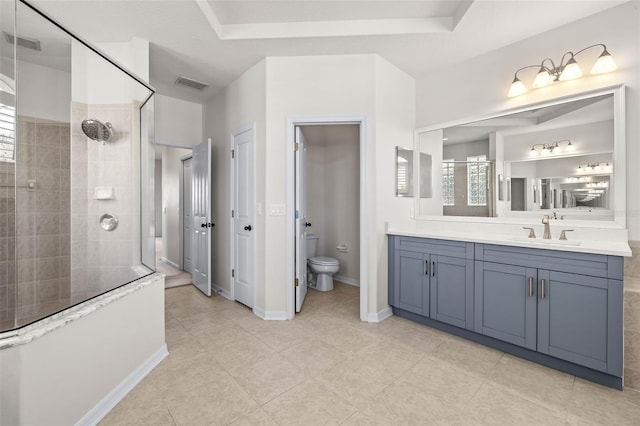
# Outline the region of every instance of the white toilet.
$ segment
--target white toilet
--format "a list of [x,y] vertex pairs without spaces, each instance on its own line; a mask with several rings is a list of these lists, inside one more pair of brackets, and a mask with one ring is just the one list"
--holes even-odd
[[[333,275],[339,271],[339,263],[336,259],[328,257],[317,256],[317,249],[319,237],[311,233],[307,233],[307,264],[312,276],[312,280],[310,280],[312,287],[320,291],[328,291],[333,290],[334,286],[333,281]],[[312,285],[314,281],[316,285]]]

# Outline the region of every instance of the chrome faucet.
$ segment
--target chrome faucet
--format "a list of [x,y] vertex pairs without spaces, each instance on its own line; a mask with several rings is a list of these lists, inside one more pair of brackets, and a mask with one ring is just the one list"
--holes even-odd
[[544,215],[542,220],[542,224],[544,224],[543,240],[544,239],[551,239],[551,236],[549,222],[549,215]]

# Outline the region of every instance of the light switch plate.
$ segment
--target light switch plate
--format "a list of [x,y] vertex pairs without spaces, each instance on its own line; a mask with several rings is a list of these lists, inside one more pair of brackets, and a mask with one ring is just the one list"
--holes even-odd
[[271,204],[269,209],[270,213],[270,215],[275,216],[282,216],[286,215],[286,205],[284,204]]

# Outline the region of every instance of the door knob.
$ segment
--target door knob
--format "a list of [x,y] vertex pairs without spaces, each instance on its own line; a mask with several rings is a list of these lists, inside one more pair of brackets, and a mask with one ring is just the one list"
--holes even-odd
[[308,222],[306,222],[305,225],[305,227],[309,227],[313,225],[312,224]]
[[202,223],[204,224],[201,224],[202,229],[203,228],[207,228],[207,224],[206,223]]
[[251,225],[248,225],[244,227],[244,230],[249,231],[253,230],[252,229]]

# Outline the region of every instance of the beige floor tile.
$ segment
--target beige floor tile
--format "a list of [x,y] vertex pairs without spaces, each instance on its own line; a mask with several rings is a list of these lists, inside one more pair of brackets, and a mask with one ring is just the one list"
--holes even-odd
[[173,426],[175,423],[166,405],[162,402],[145,405],[118,405],[99,422],[99,425],[103,426],[140,425],[162,425]]
[[269,346],[277,352],[281,352],[296,346],[311,342],[315,338],[314,333],[310,332],[304,327],[301,326],[294,321],[288,321],[284,322],[280,321],[275,324],[273,324],[267,329],[255,334],[257,338]]
[[285,357],[295,365],[308,377],[314,377],[320,374],[337,363],[346,359],[346,355],[338,349],[319,340],[313,340],[311,342],[296,346],[282,353]]
[[[191,285],[166,290],[166,339],[170,354],[103,419],[103,424],[172,424],[301,425],[328,424],[365,425],[547,425],[593,425],[636,424],[640,414],[640,393],[629,388],[622,392],[606,388],[496,351],[398,317],[392,317],[380,323],[364,323],[359,320],[359,289],[336,282],[335,291],[325,293],[310,290],[302,312],[291,322],[261,321],[246,307],[216,295],[207,298]],[[628,357],[633,365],[635,352],[631,350]]]
[[585,381],[580,379],[576,379],[571,401],[568,408],[568,412],[574,416],[578,417],[587,418],[593,421],[611,425],[637,425],[640,418],[640,393],[634,390],[626,389],[622,392]]
[[244,368],[239,368],[232,374],[238,384],[260,405],[264,404],[287,391],[305,380],[305,378],[301,371],[295,365],[279,354],[274,354],[251,366]]
[[257,408],[257,409],[241,417],[229,425],[233,426],[279,426],[262,408]]
[[441,424],[449,422],[456,424],[465,423],[487,425],[559,425],[564,424],[566,415],[557,413],[534,403],[524,398],[517,393],[503,387],[489,383],[484,383],[467,406],[464,411],[444,420]]
[[264,410],[280,425],[322,425],[341,424],[357,411],[356,407],[348,403],[341,397],[319,382],[309,379],[275,399],[264,405]]
[[177,425],[226,425],[238,419],[259,406],[230,376],[219,381],[201,385],[190,390],[167,398],[166,403],[173,418]]
[[455,337],[451,337],[440,345],[433,351],[432,356],[446,361],[457,366],[462,369],[487,377],[491,376],[499,361],[504,354],[497,350],[480,345],[470,341]]
[[361,351],[365,351],[377,343],[377,338],[373,335],[367,332],[365,328],[360,326],[343,325],[317,333],[318,339],[338,349],[344,353],[350,355]]
[[495,383],[499,384],[519,393],[534,402],[557,411],[565,411],[571,399],[575,377],[571,375],[555,370],[509,355],[505,355],[500,360],[490,380]]

